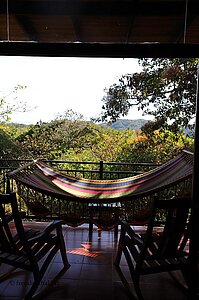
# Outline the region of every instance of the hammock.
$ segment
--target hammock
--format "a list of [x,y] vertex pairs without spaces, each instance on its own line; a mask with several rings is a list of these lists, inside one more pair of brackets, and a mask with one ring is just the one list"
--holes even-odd
[[71,201],[76,201],[96,203],[110,203],[123,201],[154,193],[183,181],[188,178],[191,178],[193,170],[193,154],[187,151],[182,151],[179,155],[160,166],[152,170],[136,176],[121,179],[111,180],[93,180],[73,177],[65,174],[48,165],[39,159],[13,171],[8,173],[9,177],[14,179],[18,183],[26,186],[41,193],[62,199],[65,199]]

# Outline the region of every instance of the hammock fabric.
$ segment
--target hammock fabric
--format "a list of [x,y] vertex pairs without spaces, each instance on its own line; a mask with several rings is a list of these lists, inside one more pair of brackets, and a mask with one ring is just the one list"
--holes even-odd
[[22,184],[32,189],[48,195],[62,199],[66,199],[70,201],[76,201],[98,203],[109,203],[132,199],[138,197],[150,194],[164,189],[180,182],[192,176],[193,168],[193,157],[192,153],[183,150],[179,155],[159,167],[152,170],[136,176],[121,179],[111,180],[98,180],[82,179],[66,175],[43,162],[44,161],[38,160],[34,161],[8,174],[8,176],[20,184]]
[[28,208],[33,214],[39,218],[44,218],[51,215],[51,211],[39,201],[29,201],[27,202],[26,200],[28,199],[24,199]]

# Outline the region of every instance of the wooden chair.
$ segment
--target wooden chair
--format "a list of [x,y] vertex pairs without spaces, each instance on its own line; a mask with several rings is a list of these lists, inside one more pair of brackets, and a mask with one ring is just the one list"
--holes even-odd
[[[61,221],[56,221],[47,226],[43,232],[33,230],[24,228],[19,210],[15,193],[8,194],[1,194],[0,197],[0,264],[2,263],[21,269],[29,271],[33,273],[34,281],[31,287],[25,297],[25,299],[32,299],[34,295],[50,263],[58,250],[60,250],[63,262],[63,269],[54,277],[53,284],[57,278],[70,267],[67,259],[65,245],[62,232]],[[0,279],[0,281],[6,278],[7,274],[3,274]],[[5,213],[9,208],[9,214]]]
[[[168,271],[171,275],[170,271],[181,270],[186,279],[186,272],[188,252],[185,248],[187,244],[189,231],[189,226],[187,226],[187,222],[189,215],[189,210],[191,203],[191,198],[175,198],[166,200],[155,197],[152,204],[150,220],[145,233],[141,234],[136,233],[131,226],[124,222],[121,222],[121,232],[115,262],[115,266],[120,276],[122,281],[128,292],[133,298],[144,299],[140,287],[140,276],[155,273]],[[134,285],[134,293],[132,290],[120,266],[122,254],[124,254]],[[165,213],[165,220],[163,228],[160,232],[158,232],[155,221],[160,210]]]

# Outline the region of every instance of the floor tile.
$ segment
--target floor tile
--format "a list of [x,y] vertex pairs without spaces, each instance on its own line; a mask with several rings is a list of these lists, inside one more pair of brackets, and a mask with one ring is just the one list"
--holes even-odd
[[76,300],[113,300],[113,288],[111,282],[103,281],[97,280],[99,281],[92,280],[88,280],[82,279],[79,284],[79,286],[78,291],[76,296]]
[[[89,237],[88,225],[74,228],[64,225],[63,228],[63,233],[66,245],[66,251],[69,262],[71,266],[56,282],[53,286],[50,286],[52,279],[63,267],[60,251],[55,255],[38,289],[41,290],[46,287],[50,287],[42,297],[43,300],[59,300],[63,299],[68,300],[125,300],[129,299],[128,295],[114,266],[114,263],[117,247],[118,238],[115,240],[114,231],[103,231],[99,234],[96,226],[94,226],[92,237]],[[141,287],[145,300],[186,300],[186,296],[176,285],[174,280],[166,273],[156,274],[146,276],[142,276],[140,280]],[[32,275],[28,272],[21,271],[17,269],[12,275],[0,284],[0,300],[21,300],[31,286],[33,279]],[[134,288],[126,261],[122,254],[121,263],[121,267],[133,291]],[[37,222],[26,222],[25,226],[40,230],[47,226],[47,223]],[[0,267],[0,275],[6,272],[7,268],[3,263]],[[145,231],[144,227],[140,230]],[[137,230],[140,228],[134,228]]]
[[54,299],[77,300],[76,299],[76,294],[79,287],[79,280],[68,279],[64,280],[65,279],[60,279],[56,284],[51,287],[50,288],[46,294],[42,297],[43,300]]
[[89,280],[104,281],[108,281],[112,282],[112,268],[108,265],[103,265],[95,264],[97,265],[89,264],[83,264],[81,273],[80,278],[80,280],[84,279]]
[[[61,278],[64,279],[66,278],[79,280],[82,268],[82,264],[71,264],[70,268],[63,274]],[[54,276],[54,274],[56,274],[63,268],[63,264],[61,263],[55,263],[53,264],[52,264],[50,269],[47,275],[48,277],[48,278],[52,279]]]

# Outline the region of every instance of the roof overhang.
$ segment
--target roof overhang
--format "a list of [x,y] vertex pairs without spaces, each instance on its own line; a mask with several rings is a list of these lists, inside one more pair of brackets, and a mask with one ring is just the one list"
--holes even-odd
[[199,44],[164,44],[152,43],[130,44],[115,44],[93,43],[52,43],[8,42],[0,42],[0,55],[17,56],[38,56],[61,57],[112,57],[116,58],[119,57],[125,58],[129,57],[136,58],[151,57],[155,58],[162,57],[174,58],[180,57],[195,58],[199,57]]
[[1,0],[0,11],[0,55],[25,55],[101,57],[198,57],[199,49],[199,19],[198,0]]

